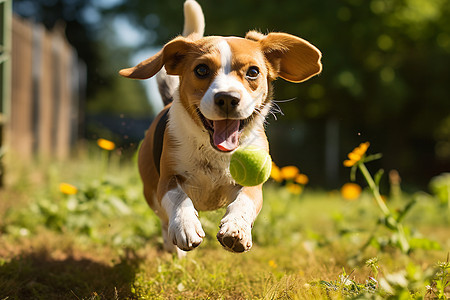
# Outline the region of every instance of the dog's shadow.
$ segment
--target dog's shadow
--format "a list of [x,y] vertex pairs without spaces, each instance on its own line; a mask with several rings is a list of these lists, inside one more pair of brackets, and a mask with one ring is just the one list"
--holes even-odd
[[8,261],[3,261],[0,257],[0,299],[123,299],[132,297],[131,289],[139,263],[139,258],[131,256],[109,264],[96,262],[86,258],[78,259],[72,256],[60,260],[51,258],[47,251],[41,251],[19,255]]

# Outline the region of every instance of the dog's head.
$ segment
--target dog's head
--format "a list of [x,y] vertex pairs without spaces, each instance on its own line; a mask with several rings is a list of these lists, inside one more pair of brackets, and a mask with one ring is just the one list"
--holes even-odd
[[209,133],[213,147],[220,151],[228,152],[238,148],[240,135],[257,115],[265,115],[268,111],[270,100],[268,96],[270,83],[278,77],[293,82],[302,82],[321,72],[321,54],[319,50],[303,39],[284,33],[272,33],[265,35],[255,32],[249,32],[245,38],[231,37],[206,37],[194,40],[190,38],[178,37],[166,44],[163,49],[153,56],[134,67],[121,70],[120,74],[128,78],[145,79],[152,77],[164,66],[169,75],[176,75],[180,76],[179,100],[195,122]]

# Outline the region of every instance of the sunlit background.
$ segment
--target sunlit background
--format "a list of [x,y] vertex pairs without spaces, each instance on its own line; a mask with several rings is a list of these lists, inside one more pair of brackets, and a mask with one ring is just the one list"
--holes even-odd
[[[248,30],[257,29],[265,33],[272,31],[283,31],[305,38],[322,51],[324,69],[321,75],[301,84],[287,83],[280,79],[275,84],[275,102],[283,112],[269,117],[267,129],[273,158],[278,165],[295,165],[310,177],[310,186],[336,188],[346,181],[347,174],[342,164],[346,154],[354,145],[370,140],[373,152],[383,152],[384,158],[379,166],[387,170],[397,169],[407,188],[424,188],[432,177],[450,169],[450,103],[449,99],[450,61],[450,7],[445,0],[414,0],[392,1],[383,0],[309,1],[200,1],[206,18],[206,34],[243,36]],[[62,72],[72,73],[72,110],[68,113],[71,117],[70,149],[63,151],[62,156],[68,154],[79,141],[96,139],[100,137],[108,138],[125,149],[134,149],[154,116],[162,107],[155,83],[151,80],[140,82],[123,79],[116,74],[119,69],[133,65],[151,55],[165,43],[181,32],[183,21],[181,0],[128,0],[101,1],[73,0],[15,0],[13,4],[14,18],[30,27],[31,42],[27,50],[13,48],[13,61],[23,52],[30,51],[31,72],[35,78],[20,88],[33,89],[29,94],[14,89],[14,78],[21,77],[22,68],[13,66],[12,117],[17,118],[29,136],[23,136],[28,142],[12,142],[25,155],[45,151],[39,145],[39,128],[42,118],[47,118],[40,110],[42,86],[37,83],[47,81],[45,70],[38,73],[40,51],[38,39],[44,29],[50,33],[59,33],[73,47],[75,64]],[[29,109],[22,112],[18,106],[19,98],[27,95],[33,99],[22,100]],[[17,24],[12,40],[18,40],[22,29]],[[55,51],[57,41],[52,41],[49,51]],[[64,103],[56,95],[54,103]],[[13,139],[22,139],[21,135],[15,135]],[[55,58],[53,69],[59,61]]]
[[181,32],[183,24],[182,0],[0,0],[0,299],[386,299],[450,299],[450,7],[447,0],[258,0],[199,1],[205,13],[207,35],[244,35],[249,30],[289,32],[308,40],[323,52],[323,73],[299,85],[280,80],[275,81],[274,114],[269,114],[267,129],[273,161],[270,179],[264,185],[264,204],[252,228],[253,249],[243,255],[225,251],[216,239],[219,225],[226,208],[198,214],[206,236],[198,247],[181,260],[164,251],[160,220],[145,202],[137,169],[136,149],[151,121],[163,106],[153,80],[138,81],[119,77],[118,71],[146,59]]

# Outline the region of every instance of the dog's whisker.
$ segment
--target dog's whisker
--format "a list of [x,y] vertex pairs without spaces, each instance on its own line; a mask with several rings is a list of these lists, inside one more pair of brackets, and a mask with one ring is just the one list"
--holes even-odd
[[266,119],[264,115],[259,111],[256,109],[255,108],[255,113],[261,117],[262,119],[263,117],[264,123],[266,123]]
[[274,117],[275,121],[279,120],[278,119],[275,113],[271,111],[268,112]]
[[272,104],[270,108],[269,113],[273,116],[276,121],[277,119],[277,114],[285,115],[284,114],[282,110],[278,104],[274,102],[272,102]]
[[271,100],[275,103],[284,103],[293,101],[297,99],[297,97],[295,97],[293,98],[281,100]]
[[261,112],[264,107],[263,106],[261,107],[254,108],[256,109],[254,110],[256,114],[260,116],[263,120],[264,124],[268,124],[268,122],[266,116]]

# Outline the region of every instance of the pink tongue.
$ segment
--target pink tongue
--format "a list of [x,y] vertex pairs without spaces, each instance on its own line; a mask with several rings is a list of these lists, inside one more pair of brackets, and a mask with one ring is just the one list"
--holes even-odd
[[227,119],[225,120],[214,121],[214,130],[213,139],[215,146],[219,149],[223,151],[231,151],[235,149],[239,146],[239,130],[240,120],[235,120]]

